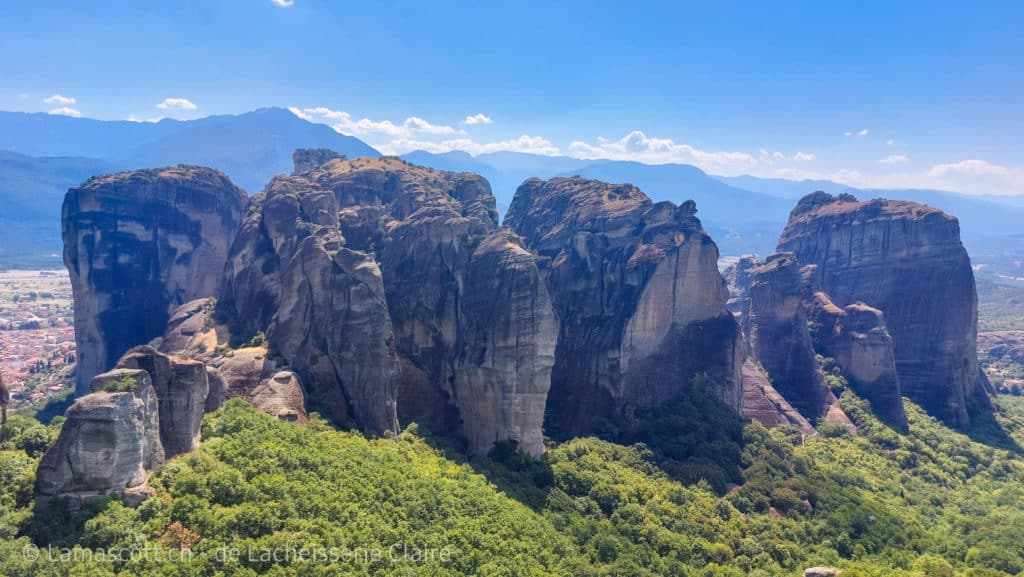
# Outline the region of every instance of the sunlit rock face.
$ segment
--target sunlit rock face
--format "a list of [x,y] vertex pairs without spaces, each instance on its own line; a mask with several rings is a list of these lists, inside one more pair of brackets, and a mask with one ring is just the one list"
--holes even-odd
[[881,312],[892,339],[896,370],[902,393],[951,426],[965,430],[969,425],[968,403],[988,404],[985,378],[978,366],[976,346],[977,320],[977,298],[970,260],[960,240],[958,220],[934,208],[910,202],[879,199],[861,202],[848,195],[835,196],[819,192],[804,197],[792,212],[788,224],[779,241],[778,250],[793,252],[801,264],[818,266],[820,286],[838,308],[861,302]]
[[247,195],[219,171],[201,167],[177,166],[159,169],[141,170],[94,178],[68,191],[63,206],[62,221],[65,264],[69,270],[74,296],[77,351],[77,389],[84,395],[93,376],[113,367],[118,358],[130,348],[162,335],[172,310],[191,299],[217,294],[228,249],[248,202]]
[[529,179],[518,189],[505,223],[524,239],[524,246],[539,255],[538,263],[561,323],[548,406],[547,432],[565,436],[590,433],[608,421],[619,419],[633,408],[661,406],[698,383],[721,400],[739,410],[741,399],[742,344],[736,321],[726,309],[727,289],[717,267],[718,249],[702,228],[692,201],[678,206],[666,202],[655,204],[636,187],[575,178]]

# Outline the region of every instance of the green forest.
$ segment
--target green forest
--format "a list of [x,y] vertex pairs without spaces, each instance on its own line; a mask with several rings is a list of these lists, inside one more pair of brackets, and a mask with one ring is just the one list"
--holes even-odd
[[977,441],[942,426],[908,402],[909,433],[895,432],[874,418],[865,402],[846,390],[842,403],[859,428],[858,436],[828,425],[806,439],[796,430],[768,430],[696,395],[649,419],[641,431],[607,433],[620,444],[586,437],[552,445],[539,461],[524,456],[511,444],[498,445],[488,456],[468,460],[456,441],[436,437],[414,424],[395,437],[373,439],[334,429],[319,417],[304,425],[281,422],[236,399],[205,419],[201,449],[166,463],[149,479],[154,495],[134,509],[113,496],[93,498],[73,515],[62,502],[32,502],[35,463],[58,432],[60,418],[47,428],[25,415],[11,416],[0,447],[0,574],[9,577],[66,576],[351,576],[388,575],[471,576],[746,576],[799,575],[809,566],[841,568],[844,576],[987,577],[1019,574],[1024,568],[1024,462],[1015,449],[1015,440],[1024,441],[1024,401],[1000,396],[998,422],[1014,439],[989,440],[979,431]]

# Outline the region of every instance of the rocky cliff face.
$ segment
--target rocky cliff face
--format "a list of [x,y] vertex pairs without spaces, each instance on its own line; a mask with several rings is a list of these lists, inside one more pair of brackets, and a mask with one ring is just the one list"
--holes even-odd
[[161,443],[167,458],[196,449],[202,419],[209,391],[209,382],[206,366],[199,361],[161,354],[154,347],[140,346],[132,349],[118,361],[118,368],[141,370],[148,374],[159,402],[159,429]]
[[801,306],[802,282],[800,267],[793,253],[777,253],[767,258],[766,262],[749,271],[749,300],[743,316],[743,328],[750,344],[751,352],[765,369],[775,389],[805,416],[814,420],[824,416],[837,401],[825,382],[809,333],[807,319]]
[[79,497],[122,491],[143,485],[149,472],[169,458],[194,449],[199,439],[201,421],[205,410],[220,407],[215,398],[211,401],[207,367],[198,361],[164,355],[146,345],[131,350],[120,359],[117,368],[94,377],[90,384],[90,393],[77,399],[66,413],[66,421],[57,440],[41,459],[37,475],[37,491],[44,496],[61,495]]
[[748,294],[751,281],[750,276],[751,271],[761,264],[754,255],[742,255],[737,262],[727,267],[723,272],[723,276],[726,280],[729,296],[727,307],[732,313],[739,315],[743,313],[748,301]]
[[216,295],[227,251],[247,202],[246,194],[219,171],[198,167],[178,166],[160,169],[136,171],[95,178],[67,192],[63,207],[64,260],[70,274],[76,311],[77,379],[79,393],[84,393],[93,376],[114,366],[118,357],[131,347],[162,335],[168,318],[176,306],[198,297]]
[[[42,458],[37,473],[37,489],[42,495],[95,494],[137,486],[145,482],[147,466],[151,468],[161,463],[164,456],[154,448],[159,447],[159,421],[156,395],[148,376],[144,371],[115,371],[116,374],[106,374],[98,376],[101,391],[86,395],[77,400],[66,413],[66,421],[56,442]],[[102,392],[102,381],[108,378],[120,380],[129,379],[137,385],[135,391],[119,392]]]
[[397,430],[397,406],[399,367],[380,269],[371,255],[346,249],[314,236],[303,240],[283,276],[281,304],[270,331],[270,338],[280,353],[299,374],[315,404],[329,407],[331,415],[336,422],[376,434]]
[[874,200],[860,203],[848,195],[833,196],[818,192],[801,199],[779,241],[779,251],[793,251],[801,263],[818,265],[821,287],[839,308],[862,302],[882,312],[893,342],[896,370],[903,393],[922,405],[929,413],[962,430],[969,426],[968,401],[987,403],[983,376],[979,371],[976,349],[977,298],[970,260],[959,239],[959,227],[956,219],[934,208],[905,201]]
[[457,362],[454,392],[462,420],[462,428],[472,452],[484,453],[498,440],[509,439],[517,441],[521,449],[532,455],[540,455],[544,450],[542,429],[558,333],[558,320],[532,254],[525,250],[511,231],[502,229],[487,236],[475,251],[467,269],[462,309],[462,350]]
[[809,324],[812,341],[823,356],[832,358],[856,391],[869,401],[875,414],[890,425],[904,430],[908,426],[895,362],[892,338],[887,330],[882,311],[859,302],[841,308],[835,305],[826,293],[818,288],[816,265],[808,265],[802,269],[805,290],[803,305]]
[[740,408],[742,348],[736,321],[725,307],[728,292],[717,268],[718,249],[701,227],[694,204],[653,203],[638,188],[628,185],[615,185],[573,177],[548,180],[530,179],[518,189],[505,223],[525,239],[525,246],[541,256],[539,263],[561,323],[550,392],[548,430],[563,435],[591,433],[601,422],[620,418],[629,407],[654,407],[666,402],[691,387],[696,380],[706,381],[710,392],[733,407]]
[[335,420],[377,433],[397,429],[396,413],[404,420],[423,420],[442,428],[464,431],[474,452],[485,452],[496,440],[513,439],[534,454],[542,450],[541,423],[557,329],[545,287],[539,282],[532,256],[505,236],[489,239],[498,224],[488,182],[476,175],[449,173],[412,165],[394,158],[360,159],[329,158],[308,151],[296,156],[296,175],[276,178],[259,198],[235,242],[227,268],[224,301],[234,317],[244,321],[243,334],[266,329],[271,344],[299,375],[311,404],[328,407]]

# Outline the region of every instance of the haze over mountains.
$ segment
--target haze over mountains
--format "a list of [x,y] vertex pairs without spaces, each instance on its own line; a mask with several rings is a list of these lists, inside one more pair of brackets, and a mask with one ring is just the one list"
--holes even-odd
[[[308,122],[281,108],[266,108],[238,115],[221,115],[186,121],[165,119],[158,122],[106,121],[34,113],[0,112],[0,196],[4,201],[0,217],[0,268],[59,266],[59,212],[64,193],[90,176],[117,171],[181,163],[207,166],[223,170],[245,191],[255,195],[274,174],[290,172],[292,151],[298,148],[330,148],[351,157],[380,156],[379,152],[359,139],[339,133],[325,125]],[[831,181],[800,181],[749,176],[718,177],[686,164],[650,165],[631,161],[591,160],[503,151],[472,156],[459,150],[439,154],[415,150],[402,156],[405,160],[442,170],[478,173],[490,181],[500,213],[504,215],[518,186],[526,179],[578,175],[614,183],[632,183],[647,192],[654,201],[695,199],[700,217],[725,256],[747,253],[770,255],[795,199],[816,189],[835,194],[848,192],[862,199],[877,197],[902,198],[932,205],[960,218],[963,240],[974,255],[1005,255],[1008,238],[1018,233],[1024,207],[1006,201],[933,190],[861,190]]]

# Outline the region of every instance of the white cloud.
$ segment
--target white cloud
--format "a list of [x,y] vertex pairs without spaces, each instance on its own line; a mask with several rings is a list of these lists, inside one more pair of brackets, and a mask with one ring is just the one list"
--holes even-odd
[[816,156],[812,153],[806,153],[798,151],[794,156],[794,160],[801,161],[811,161],[815,160]]
[[952,174],[969,175],[979,176],[982,175],[992,175],[1003,176],[1009,174],[1010,170],[1006,167],[993,164],[983,160],[975,160],[971,159],[949,164],[939,164],[932,167],[928,172],[929,176],[940,177]]
[[705,151],[688,144],[675,142],[671,139],[649,137],[641,131],[636,130],[615,141],[608,141],[592,144],[580,141],[572,141],[569,146],[569,155],[583,159],[633,160],[652,164],[675,163],[688,163],[717,174],[736,174],[756,166],[759,160],[746,152],[716,151]]
[[197,110],[197,105],[185,98],[167,98],[156,105],[158,109],[167,110]]
[[910,160],[908,156],[904,154],[893,154],[879,160],[878,162],[881,164],[893,165],[900,164],[906,164],[910,162]]
[[467,138],[450,139],[439,141],[431,141],[404,139],[398,139],[376,146],[382,153],[397,155],[416,150],[423,150],[434,153],[441,153],[456,150],[465,151],[472,155],[477,155],[500,151],[512,151],[551,156],[560,155],[560,149],[546,138],[524,134],[517,138],[503,141],[484,143],[479,143]]
[[73,108],[67,107],[60,107],[55,109],[48,111],[48,114],[53,115],[61,115],[73,117],[80,117],[82,113],[78,110]]
[[493,120],[489,117],[479,112],[478,114],[467,116],[463,122],[468,125],[487,124],[492,124]]
[[74,97],[70,97],[64,96],[60,94],[55,94],[43,100],[44,104],[68,106],[69,105],[76,104],[76,100]]
[[387,120],[377,121],[366,118],[356,120],[347,112],[322,107],[299,109],[295,107],[290,107],[291,112],[308,121],[322,121],[341,133],[352,136],[381,135],[387,136],[397,139],[409,139],[416,135],[430,135],[439,136],[456,134],[456,130],[450,126],[433,124],[421,118],[413,116],[406,118],[402,123],[397,124]]
[[310,122],[314,121],[314,116],[307,114],[297,107],[291,106],[287,108],[291,112],[296,116],[302,119]]
[[892,146],[896,144],[896,141],[892,139],[890,139],[886,141],[886,143],[887,145]]
[[857,133],[857,135],[863,137],[863,136],[867,136],[869,134],[869,130],[866,128],[864,128]]
[[273,3],[278,6],[283,7],[289,7],[293,5],[294,4],[294,0],[272,0]]
[[845,131],[845,136],[852,136],[854,132],[848,131],[846,133]]

